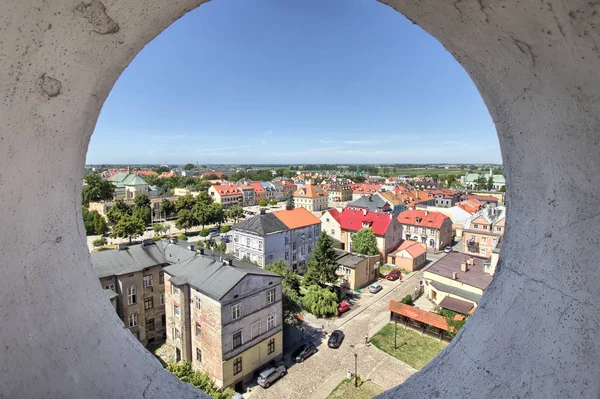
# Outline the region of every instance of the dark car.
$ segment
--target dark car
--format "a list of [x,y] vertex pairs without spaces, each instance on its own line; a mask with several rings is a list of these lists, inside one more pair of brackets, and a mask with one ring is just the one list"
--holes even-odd
[[230,237],[228,236],[223,236],[221,239],[222,242],[229,243],[230,241]]
[[396,269],[394,269],[389,272],[386,277],[388,281],[394,281],[399,279],[402,280],[402,275],[400,271]]
[[315,345],[311,342],[306,342],[308,343],[305,343],[293,352],[292,357],[294,361],[298,363],[302,362],[308,357],[317,352],[317,349]]
[[345,313],[345,312],[350,310],[350,306],[347,302],[343,301],[339,303],[338,308],[338,314],[340,314]]
[[331,334],[328,341],[328,346],[331,348],[339,348],[344,338],[344,334],[342,331],[338,330],[334,330]]

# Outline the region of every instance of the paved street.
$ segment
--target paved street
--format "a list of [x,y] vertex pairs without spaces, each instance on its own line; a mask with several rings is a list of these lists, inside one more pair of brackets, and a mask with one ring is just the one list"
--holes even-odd
[[373,295],[363,292],[363,299],[367,299],[364,304],[331,323],[325,323],[325,329],[329,332],[335,328],[341,329],[346,336],[339,350],[327,348],[327,337],[313,336],[313,340],[318,347],[319,351],[303,363],[297,364],[286,362],[289,368],[288,374],[266,390],[256,386],[252,388],[249,397],[256,398],[325,398],[349,372],[354,372],[354,353],[358,354],[358,373],[363,380],[369,379],[386,389],[399,385],[416,371],[407,365],[371,346],[365,346],[364,339],[367,333],[370,337],[389,321],[388,303],[392,299],[399,300],[407,294],[413,294],[414,288],[418,283],[423,274],[422,270],[408,277],[402,283],[383,280],[379,282],[385,288],[380,293]]

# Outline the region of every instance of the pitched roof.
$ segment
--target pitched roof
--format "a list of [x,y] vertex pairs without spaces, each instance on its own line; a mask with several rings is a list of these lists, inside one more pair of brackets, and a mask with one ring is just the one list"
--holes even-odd
[[390,208],[388,203],[379,196],[377,195],[367,195],[362,197],[361,197],[354,201],[350,202],[347,206],[350,207],[361,208],[365,208],[372,212],[376,212],[377,210],[381,210],[386,208]]
[[255,191],[256,193],[260,193],[265,192],[260,182],[254,181],[248,183],[248,185],[252,187]]
[[176,263],[163,269],[167,273],[172,276],[171,283],[177,286],[188,284],[195,289],[215,300],[219,301],[235,286],[248,275],[259,275],[281,279],[282,277],[276,274],[250,264],[233,259],[231,266],[226,262],[220,260],[220,256],[205,249],[205,255],[198,254],[193,258]]
[[243,220],[233,225],[231,229],[240,231],[247,232],[263,236],[275,233],[289,230],[287,226],[272,213],[268,213],[266,214],[260,214],[248,219]]
[[125,185],[147,185],[147,183],[144,179],[137,175],[133,174],[130,174],[121,182]]
[[379,192],[378,195],[388,202],[393,205],[399,205],[403,204],[403,202],[394,192],[390,191],[382,191],[384,192]]
[[393,256],[402,251],[405,250],[409,253],[411,257],[415,258],[422,255],[427,252],[425,248],[419,243],[415,241],[411,240],[405,240],[399,245],[397,249],[396,249],[389,254]]
[[463,195],[461,198],[469,200],[470,199],[475,199],[481,202],[492,202],[496,203],[498,202],[498,198],[493,196],[477,195]]
[[447,331],[448,327],[446,319],[442,316],[411,306],[392,300],[391,299],[389,306],[389,310],[394,313],[404,316],[416,321],[422,322],[428,325],[436,327],[443,330]]
[[233,185],[212,185],[213,189],[217,191],[221,196],[230,196],[234,195],[238,196],[242,194],[241,190],[235,185],[231,184]]
[[[351,253],[338,249],[334,249],[335,255],[335,261],[340,265],[348,267],[353,269],[359,264],[369,258],[368,256],[364,255]],[[379,256],[378,254],[374,256]]]
[[310,198],[314,198],[323,197],[327,195],[321,188],[316,185],[312,184],[308,184],[299,188],[294,192],[293,196],[297,197]]
[[[457,273],[457,281],[480,289],[484,291],[491,282],[493,277],[490,274],[484,273],[484,259],[461,253],[455,252],[451,252],[431,265],[427,270],[427,272],[451,279],[453,278],[453,273]],[[461,271],[461,263],[470,259],[473,259],[473,264],[468,266],[468,271],[466,272]]]
[[375,235],[384,236],[392,222],[392,214],[377,212],[370,212],[366,210],[344,208],[341,212],[334,210],[328,210],[329,214],[340,224],[341,230],[358,231],[363,228],[368,227],[372,229]]
[[290,210],[282,210],[273,212],[271,213],[275,216],[289,228],[293,229],[310,226],[310,225],[321,224],[320,219],[304,208],[301,207]]
[[447,296],[439,303],[439,307],[451,310],[460,313],[464,314],[468,314],[474,307],[472,303],[455,298]]
[[398,220],[401,224],[406,225],[417,225],[417,226],[430,228],[439,229],[441,228],[445,220],[451,220],[447,216],[441,213],[437,212],[432,212],[421,210],[408,210],[403,212],[398,215]]
[[121,182],[128,176],[128,173],[126,172],[117,172],[117,173],[113,175],[110,179],[112,181],[116,183]]

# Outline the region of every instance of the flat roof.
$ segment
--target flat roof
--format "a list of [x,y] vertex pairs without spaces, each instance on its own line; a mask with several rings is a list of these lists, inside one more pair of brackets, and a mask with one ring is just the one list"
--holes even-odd
[[472,303],[464,301],[459,299],[446,296],[439,304],[440,307],[443,308],[467,315],[472,310],[474,306]]

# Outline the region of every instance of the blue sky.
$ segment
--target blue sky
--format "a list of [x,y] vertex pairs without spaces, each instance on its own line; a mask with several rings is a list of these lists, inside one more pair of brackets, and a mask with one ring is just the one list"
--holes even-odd
[[373,0],[306,0],[298,2],[275,0],[213,0],[184,16],[145,47],[117,81],[103,108],[89,147],[87,163],[201,163],[501,163],[500,152],[495,128],[480,96],[466,72],[435,39],[392,9]]

